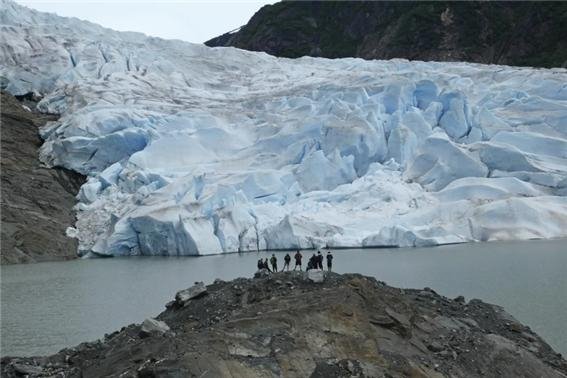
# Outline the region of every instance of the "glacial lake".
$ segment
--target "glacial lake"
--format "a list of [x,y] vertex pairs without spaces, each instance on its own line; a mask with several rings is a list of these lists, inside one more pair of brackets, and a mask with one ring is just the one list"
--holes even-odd
[[[84,341],[92,341],[133,322],[140,322],[163,311],[165,303],[173,299],[176,291],[189,287],[195,280],[210,283],[216,278],[227,280],[239,277],[252,277],[259,257],[269,257],[272,253],[262,252],[198,257],[140,257],[82,260],[1,267],[1,355],[39,355],[53,353]],[[430,287],[439,293],[452,298],[463,294],[467,300],[475,298],[500,305],[522,322],[528,325],[559,352],[567,356],[567,240],[508,242],[451,245],[431,248],[334,250],[334,270],[340,273],[355,272],[376,277],[393,286],[408,288]],[[286,252],[276,252],[281,267]],[[312,251],[303,251],[304,259],[310,255]]]

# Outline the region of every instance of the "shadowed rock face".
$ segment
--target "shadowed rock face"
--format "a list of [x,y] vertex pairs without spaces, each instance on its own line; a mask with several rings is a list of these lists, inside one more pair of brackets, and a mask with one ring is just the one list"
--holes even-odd
[[293,58],[306,55],[332,58],[347,57],[359,57],[367,59],[380,59],[403,58],[414,60],[459,61],[539,67],[558,67],[567,65],[567,3],[557,2],[415,2],[411,1],[391,2],[284,2],[265,6],[253,16],[249,23],[236,32],[223,35],[205,42],[209,46],[231,46],[254,51],[264,51],[272,55]]
[[473,300],[466,303],[462,297],[451,300],[440,296],[430,289],[418,290],[403,290],[390,287],[374,279],[357,275],[326,274],[323,283],[313,283],[304,272],[288,272],[226,282],[218,280],[199,297],[184,303],[172,301],[157,319],[165,324],[162,331],[149,334],[139,325],[131,325],[109,335],[102,340],[63,350],[52,356],[40,358],[2,358],[2,376],[13,377],[20,371],[32,371],[31,376],[63,374],[67,377],[207,377],[515,377],[566,377],[567,362],[527,327],[518,322],[500,307]]
[[76,257],[77,243],[65,235],[65,229],[75,223],[75,215],[72,209],[76,202],[75,196],[84,180],[83,176],[65,169],[48,169],[40,166],[38,158],[38,148],[43,144],[38,134],[38,127],[57,118],[53,115],[47,115],[26,110],[23,106],[31,108],[35,105],[26,98],[22,98],[27,104],[20,102],[13,97],[2,93],[1,102],[1,209],[2,213],[1,234],[1,263],[6,264],[71,259]]

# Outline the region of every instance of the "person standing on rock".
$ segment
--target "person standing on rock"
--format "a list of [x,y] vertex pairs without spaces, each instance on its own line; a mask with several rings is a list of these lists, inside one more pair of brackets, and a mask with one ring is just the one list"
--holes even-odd
[[257,266],[258,270],[264,269],[264,264],[262,259],[260,258],[257,263]]
[[294,272],[299,265],[300,272],[302,269],[302,256],[299,250],[297,250],[296,254],[294,255],[295,261],[295,263]]
[[332,264],[333,256],[330,250],[329,250],[326,257],[327,261],[327,266],[329,273],[332,269]]
[[322,271],[323,269],[323,256],[319,250],[318,253],[316,263],[316,267],[317,269]]
[[270,273],[271,271],[269,267],[268,261],[267,257],[264,261],[263,265],[263,269],[265,269],[269,271]]
[[273,272],[277,272],[278,271],[277,266],[277,257],[276,259],[275,254],[272,254],[272,256],[270,260],[272,266],[272,270]]
[[315,253],[314,252],[312,256],[311,256],[307,265],[307,271],[314,269],[317,269],[318,263],[318,259]]
[[284,266],[282,270],[286,270],[286,266],[288,272],[290,268],[290,265],[291,257],[288,252],[284,258]]

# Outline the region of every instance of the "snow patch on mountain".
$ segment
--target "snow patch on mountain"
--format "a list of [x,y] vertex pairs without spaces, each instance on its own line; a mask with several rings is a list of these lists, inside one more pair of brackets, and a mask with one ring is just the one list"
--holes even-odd
[[77,225],[68,233],[80,240],[80,255],[182,255],[283,248],[385,246],[419,246],[472,241],[567,237],[567,71],[456,63],[301,58],[293,60],[230,48],[215,48],[109,30],[87,22],[34,11],[5,0],[1,0],[0,86],[15,95],[34,91],[44,96],[38,107],[41,111],[61,113],[60,119],[42,129],[41,160],[51,166],[62,166],[90,176],[78,195]]

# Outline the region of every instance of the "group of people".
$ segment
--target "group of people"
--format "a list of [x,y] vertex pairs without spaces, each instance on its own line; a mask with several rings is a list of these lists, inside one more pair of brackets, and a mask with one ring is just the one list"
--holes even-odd
[[[306,271],[314,269],[323,271],[323,263],[324,257],[320,250],[317,254],[313,253],[307,264]],[[257,267],[259,269],[265,269],[271,272],[278,272],[277,257],[273,253],[269,261],[271,268],[268,263],[268,258],[258,260]],[[294,272],[299,267],[300,272],[302,269],[302,260],[303,256],[298,249],[294,256],[295,261]],[[284,258],[284,265],[281,271],[290,270],[291,255],[287,253]],[[333,255],[329,249],[326,256],[328,272],[332,270]]]

